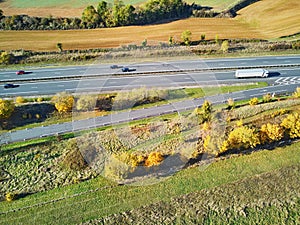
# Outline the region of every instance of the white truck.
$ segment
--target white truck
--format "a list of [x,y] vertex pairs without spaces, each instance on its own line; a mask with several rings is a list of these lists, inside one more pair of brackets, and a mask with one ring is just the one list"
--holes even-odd
[[242,69],[240,70],[236,70],[235,75],[236,78],[252,78],[259,77],[263,78],[268,77],[269,73],[269,71],[264,69]]

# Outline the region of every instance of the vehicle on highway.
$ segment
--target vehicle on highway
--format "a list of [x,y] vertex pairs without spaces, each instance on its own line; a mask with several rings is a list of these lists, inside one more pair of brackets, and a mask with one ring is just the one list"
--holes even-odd
[[127,67],[123,67],[125,68],[122,68],[122,72],[129,72],[136,71],[136,69]]
[[25,74],[25,71],[24,70],[20,70],[16,72],[17,75],[21,75]]
[[242,69],[240,70],[236,70],[235,75],[236,78],[252,78],[259,77],[263,78],[268,77],[269,73],[269,71],[264,69]]
[[115,69],[122,68],[124,66],[115,65],[111,65],[110,67],[111,69]]
[[17,85],[9,83],[10,84],[5,84],[4,87],[6,89],[11,88],[15,88],[20,86],[18,85]]

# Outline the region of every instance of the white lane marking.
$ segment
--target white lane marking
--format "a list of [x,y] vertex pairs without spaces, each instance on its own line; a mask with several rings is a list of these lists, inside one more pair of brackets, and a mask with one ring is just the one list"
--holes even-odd
[[65,85],[61,84],[56,85],[59,87],[65,87]]
[[34,86],[30,88],[34,89],[37,89],[39,87]]

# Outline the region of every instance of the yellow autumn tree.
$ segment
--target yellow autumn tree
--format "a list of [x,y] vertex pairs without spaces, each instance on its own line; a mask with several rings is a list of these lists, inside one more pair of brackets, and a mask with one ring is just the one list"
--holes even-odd
[[290,114],[282,121],[281,126],[284,127],[287,131],[288,135],[292,138],[296,138],[300,137],[300,115],[297,113],[293,113],[295,114]]
[[15,108],[15,103],[14,105],[13,101],[9,100],[0,99],[0,119],[6,119],[10,117],[13,112]]
[[74,97],[70,94],[65,93],[67,92],[61,92],[63,93],[59,93],[53,97],[51,101],[54,103],[56,108],[59,113],[65,113],[71,111],[73,107],[74,103]]

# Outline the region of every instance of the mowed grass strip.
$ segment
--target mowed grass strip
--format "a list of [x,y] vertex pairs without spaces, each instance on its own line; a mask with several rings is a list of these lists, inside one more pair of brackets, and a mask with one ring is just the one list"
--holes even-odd
[[[61,224],[73,224],[122,212],[160,201],[169,201],[173,197],[209,188],[211,188],[250,177],[267,172],[286,167],[300,164],[300,142],[288,146],[279,148],[272,151],[266,150],[225,160],[215,162],[208,166],[192,168],[181,171],[165,180],[152,185],[144,185],[136,186],[124,185],[92,192],[86,192],[75,197],[67,198],[73,192],[80,193],[81,191],[78,185],[69,186],[29,196],[23,199],[11,202],[0,202],[0,224],[49,224],[58,222]],[[79,184],[84,186],[82,192],[88,190],[89,185],[93,190],[97,183],[100,187],[99,178]],[[37,206],[34,205],[50,199],[56,199],[59,197],[66,197],[66,199],[51,203]],[[19,210],[17,209],[24,206],[34,206],[27,209]]]
[[239,11],[240,16],[237,17],[238,20],[243,21],[253,27],[258,29],[265,35],[269,38],[274,38],[282,36],[287,35],[295,34],[300,32],[300,0],[263,0],[264,1],[259,1]]
[[154,44],[158,45],[160,41],[167,43],[170,36],[174,37],[175,41],[181,42],[181,35],[184,30],[190,30],[192,33],[192,40],[200,40],[201,34],[205,34],[207,39],[215,39],[216,35],[218,35],[219,39],[258,38],[264,38],[264,36],[246,24],[233,19],[215,18],[204,19],[202,18],[192,18],[159,25],[137,26],[132,26],[113,28],[108,28],[88,30],[49,31],[1,31],[0,36],[0,50],[9,50],[20,49],[38,51],[57,51],[56,43],[62,43],[63,50],[74,49],[111,48],[114,47],[119,47],[123,45],[134,44],[141,45],[142,41],[146,39],[148,40],[148,44]]

